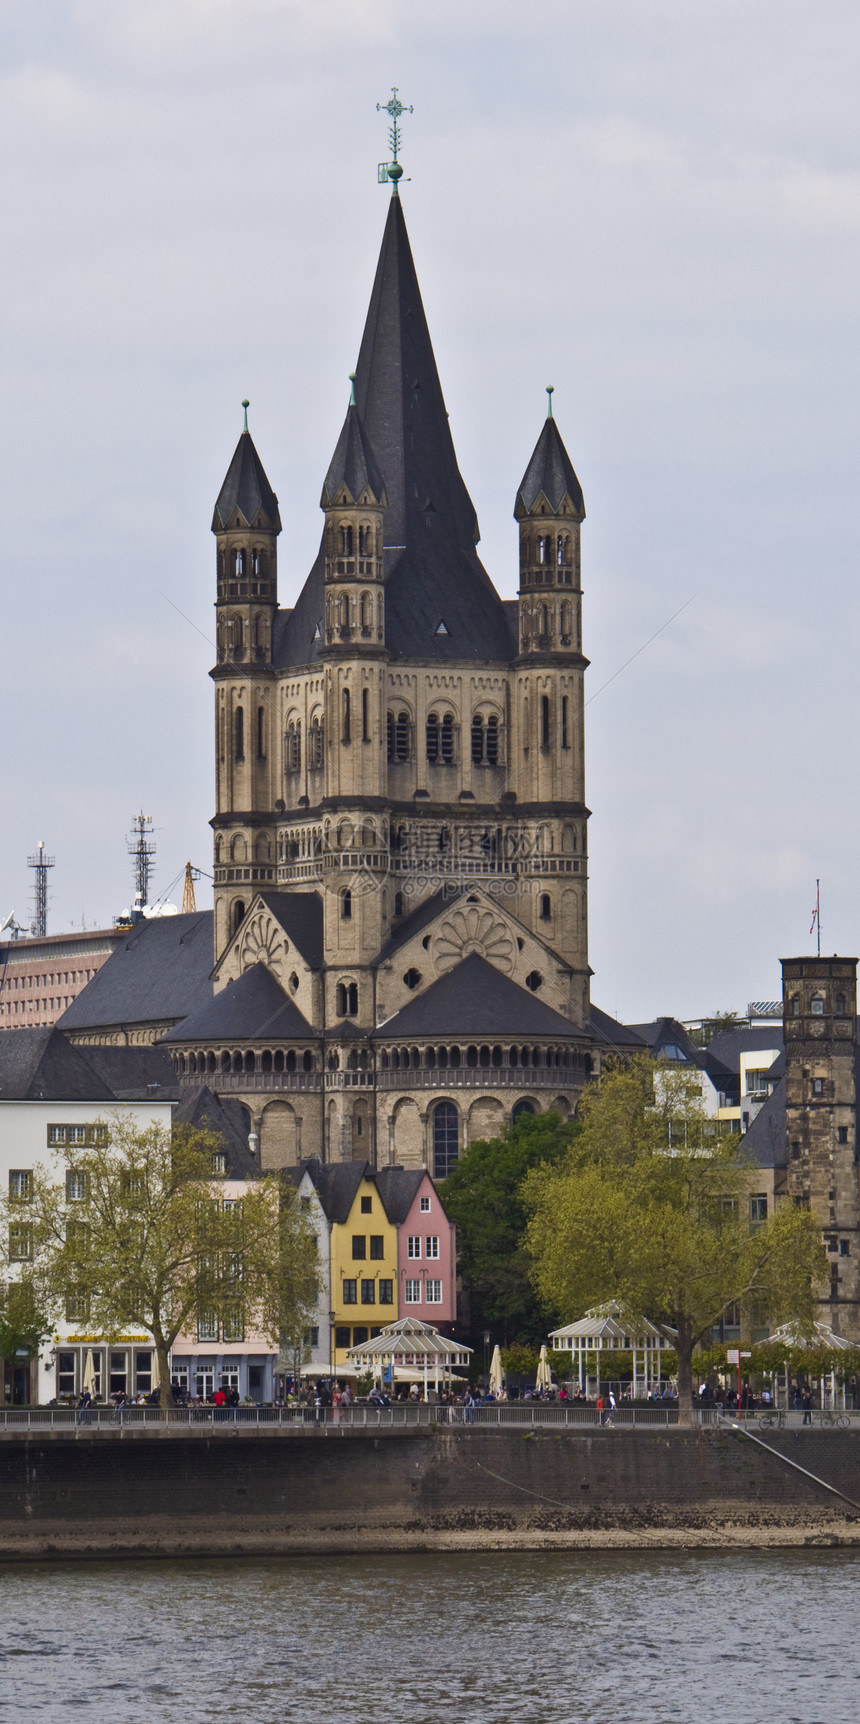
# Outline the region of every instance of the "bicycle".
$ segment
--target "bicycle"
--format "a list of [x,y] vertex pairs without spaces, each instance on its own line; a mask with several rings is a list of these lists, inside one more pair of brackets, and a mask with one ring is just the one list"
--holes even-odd
[[816,1414],[816,1423],[821,1427],[834,1427],[842,1429],[849,1429],[851,1424],[850,1418],[845,1414],[830,1410],[822,1410]]
[[761,1413],[756,1422],[759,1427],[765,1429],[775,1428],[780,1430],[785,1428],[786,1416],[784,1411],[774,1408]]

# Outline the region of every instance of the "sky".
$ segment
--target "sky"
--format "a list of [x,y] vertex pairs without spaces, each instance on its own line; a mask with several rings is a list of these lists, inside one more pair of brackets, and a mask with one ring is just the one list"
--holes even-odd
[[32,7],[0,0],[0,494],[3,522],[1,915],[32,916],[28,857],[41,838],[53,856],[49,932],[109,924],[133,893],[125,838],[139,809],[152,816],[157,849],[154,894],[179,894],[185,861],[211,870],[214,501],[241,428],[241,399],[281,508],[280,597],[292,604],[319,545],[319,492],[345,409],[387,208],[376,165],[388,155],[384,103],[396,83],[403,103],[404,207],[460,464],[480,517],[482,560],[505,598],[516,593],[515,491],[544,419],[546,384],[586,497],[583,547],[593,998],[629,1022],[667,1013],[686,1018],[779,997],[779,959],[815,950],[808,928],[820,876],[823,952],[860,949],[855,863],[860,827],[853,758],[859,717],[857,532],[860,11],[847,0],[450,0],[49,0]]

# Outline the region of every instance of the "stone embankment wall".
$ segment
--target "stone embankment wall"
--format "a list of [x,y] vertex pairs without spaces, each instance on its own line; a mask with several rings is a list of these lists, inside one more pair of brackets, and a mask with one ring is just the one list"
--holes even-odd
[[[159,1556],[383,1551],[395,1549],[638,1547],[860,1542],[860,1513],[734,1433],[678,1430],[541,1433],[448,1431],[185,1435],[86,1433],[0,1439],[0,1548],[5,1559],[62,1556]],[[860,1501],[860,1433],[827,1431],[769,1433],[769,1446]]]

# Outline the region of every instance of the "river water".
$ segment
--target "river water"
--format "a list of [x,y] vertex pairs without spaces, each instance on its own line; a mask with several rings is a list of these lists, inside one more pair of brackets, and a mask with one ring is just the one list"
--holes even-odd
[[265,1724],[286,1720],[322,1724],[520,1724],[589,1720],[589,1724],[732,1724],[736,1718],[795,1724],[846,1724],[857,1717],[860,1647],[856,1630],[860,1550],[659,1553],[485,1553],[15,1566],[0,1570],[0,1718],[58,1722],[79,1715],[131,1724],[197,1724],[222,1718]]

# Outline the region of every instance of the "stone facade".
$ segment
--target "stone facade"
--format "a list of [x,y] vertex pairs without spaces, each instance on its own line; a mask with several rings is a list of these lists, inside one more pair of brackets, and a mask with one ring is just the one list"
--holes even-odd
[[593,1063],[589,992],[580,530],[585,511],[579,483],[550,410],[514,500],[519,532],[519,599],[503,605],[476,556],[477,521],[456,461],[399,199],[391,203],[350,405],[322,490],[323,530],[319,555],[291,610],[279,608],[279,505],[246,427],[215,506],[217,657],[215,669],[214,1008],[175,1027],[167,1037],[183,1084],[206,1083],[242,1095],[265,1166],[290,1165],[304,1156],[446,1170],[471,1139],[499,1132],[517,1108],[571,1110]]
[[820,1220],[830,1263],[829,1285],[821,1289],[821,1319],[843,1336],[860,1342],[860,1175],[858,1171],[856,1128],[857,959],[834,957],[783,960],[784,1020],[786,1059],[786,1132],[788,1147],[786,1194],[796,1203],[811,1210]]

